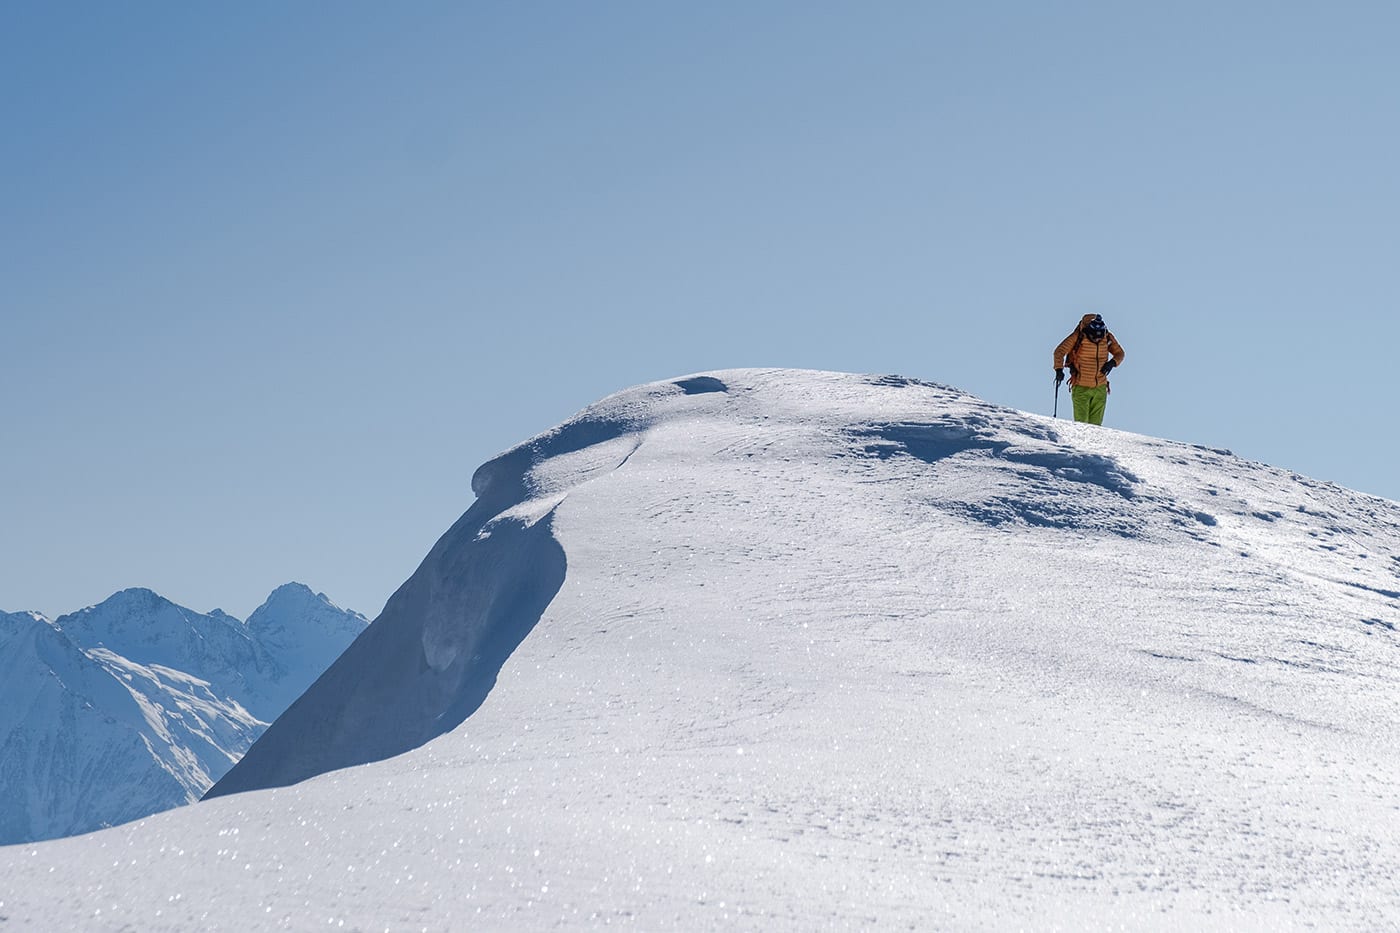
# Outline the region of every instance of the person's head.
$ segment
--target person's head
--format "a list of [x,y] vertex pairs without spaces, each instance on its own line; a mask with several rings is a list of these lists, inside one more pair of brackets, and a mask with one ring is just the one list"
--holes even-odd
[[1084,325],[1084,335],[1091,340],[1096,342],[1102,339],[1106,332],[1106,327],[1101,315],[1096,314]]

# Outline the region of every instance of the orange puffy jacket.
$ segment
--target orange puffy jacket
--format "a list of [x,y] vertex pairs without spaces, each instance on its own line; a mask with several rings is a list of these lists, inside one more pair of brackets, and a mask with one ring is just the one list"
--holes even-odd
[[1095,387],[1107,384],[1109,379],[1101,371],[1104,363],[1111,358],[1117,367],[1124,361],[1125,353],[1111,332],[1106,332],[1102,340],[1095,342],[1083,334],[1084,329],[1097,315],[1085,314],[1076,330],[1055,348],[1053,367],[1057,369],[1067,366],[1071,369],[1070,384]]

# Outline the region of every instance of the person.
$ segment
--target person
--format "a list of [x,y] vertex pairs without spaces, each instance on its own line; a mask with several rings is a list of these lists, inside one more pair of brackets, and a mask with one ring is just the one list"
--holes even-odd
[[1123,349],[1114,336],[1106,327],[1101,314],[1085,314],[1076,330],[1057,346],[1054,353],[1055,384],[1057,388],[1064,380],[1064,369],[1069,369],[1075,421],[1101,425],[1110,389],[1108,374],[1122,363],[1125,356]]

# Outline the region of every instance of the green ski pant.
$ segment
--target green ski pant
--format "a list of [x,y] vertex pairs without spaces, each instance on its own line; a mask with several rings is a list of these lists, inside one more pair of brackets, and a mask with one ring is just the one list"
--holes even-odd
[[1074,420],[1078,422],[1086,422],[1102,426],[1109,390],[1108,385],[1095,387],[1075,386],[1071,388],[1074,411]]

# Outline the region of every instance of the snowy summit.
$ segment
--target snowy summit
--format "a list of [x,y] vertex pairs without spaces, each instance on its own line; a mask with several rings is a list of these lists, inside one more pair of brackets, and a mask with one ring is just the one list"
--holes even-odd
[[1381,928],[1400,914],[1400,505],[1212,450],[999,408],[953,389],[898,377],[750,369],[694,376],[625,390],[482,466],[472,482],[477,498],[370,626],[199,804],[88,837],[0,850],[0,916],[21,924],[157,929],[277,927],[495,929],[631,924],[643,929],[1010,928]]

